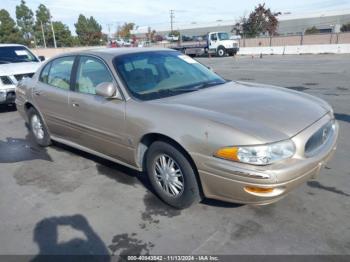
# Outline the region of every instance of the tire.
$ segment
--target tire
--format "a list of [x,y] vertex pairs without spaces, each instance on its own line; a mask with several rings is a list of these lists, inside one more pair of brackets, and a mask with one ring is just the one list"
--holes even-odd
[[[149,180],[153,188],[159,197],[166,203],[173,207],[180,209],[186,208],[192,205],[192,204],[201,200],[200,193],[195,171],[187,158],[175,147],[165,142],[159,141],[155,141],[150,147],[147,154],[146,163],[146,168]],[[163,177],[160,172],[162,166],[173,166],[164,173],[163,171]],[[170,181],[170,186],[166,187],[166,181]],[[165,159],[166,165],[162,165],[162,159]],[[170,164],[171,160],[173,161],[173,165]],[[158,179],[162,176],[162,180]],[[180,185],[180,184],[182,184],[182,189]]]
[[225,48],[221,46],[221,47],[218,48],[217,52],[217,56],[220,57],[224,57],[226,54],[226,49]]
[[35,140],[40,146],[45,147],[51,145],[51,141],[48,130],[39,113],[34,108],[30,108],[27,112],[29,123],[29,125],[30,131]]

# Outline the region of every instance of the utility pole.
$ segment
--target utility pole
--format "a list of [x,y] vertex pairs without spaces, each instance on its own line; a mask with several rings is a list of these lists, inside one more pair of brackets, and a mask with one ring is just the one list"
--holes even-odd
[[50,21],[52,33],[53,34],[54,48],[57,48],[56,40],[55,35],[54,29],[51,17],[51,14],[50,17]]
[[44,33],[42,21],[40,20],[42,35],[44,44],[44,48],[48,47],[46,45],[45,34]]
[[108,31],[108,38],[111,39],[112,38],[111,31],[111,27],[114,25],[112,23],[108,23],[107,25]]
[[171,31],[171,35],[173,32],[173,27],[175,15],[174,14],[175,10],[170,10],[170,17]]

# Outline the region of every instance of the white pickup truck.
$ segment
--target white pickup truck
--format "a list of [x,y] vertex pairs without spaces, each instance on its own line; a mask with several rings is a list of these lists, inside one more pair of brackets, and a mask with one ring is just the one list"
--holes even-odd
[[239,50],[239,41],[231,39],[229,34],[225,32],[211,32],[207,34],[206,41],[196,42],[191,42],[191,43],[174,46],[171,48],[178,50],[187,55],[192,56],[199,56],[207,54],[214,54],[221,57],[228,55],[232,56],[236,55]]
[[41,63],[45,58],[36,56],[26,47],[22,45],[14,44],[0,44],[0,104],[13,104],[15,101],[15,87],[19,81],[26,77],[32,77],[33,75],[41,64]]

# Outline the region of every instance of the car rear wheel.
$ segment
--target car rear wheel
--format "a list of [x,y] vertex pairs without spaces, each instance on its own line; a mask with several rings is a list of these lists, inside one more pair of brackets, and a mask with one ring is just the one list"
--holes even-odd
[[29,123],[30,130],[37,143],[41,146],[46,147],[44,146],[48,146],[51,144],[51,140],[47,129],[40,115],[34,108],[30,108],[28,111],[28,115]]
[[180,209],[188,207],[195,202],[200,202],[200,194],[195,172],[187,158],[175,147],[165,142],[157,141],[152,144],[149,149],[147,155],[146,166],[149,179],[156,193],[163,201],[172,206]]

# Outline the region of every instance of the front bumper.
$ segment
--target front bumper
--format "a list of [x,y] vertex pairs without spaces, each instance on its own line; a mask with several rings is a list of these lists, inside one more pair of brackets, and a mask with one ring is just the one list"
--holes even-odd
[[16,98],[15,91],[15,87],[12,88],[0,89],[0,104],[10,104],[15,103],[15,96]]
[[[311,126],[292,138],[297,147],[297,151],[293,158],[275,164],[264,166],[255,166],[239,163],[229,161],[197,154],[192,155],[197,166],[203,190],[206,197],[230,202],[261,205],[268,204],[275,202],[282,198],[292,190],[309,179],[315,178],[320,172],[321,168],[328,162],[335,152],[339,129],[338,125],[335,121],[335,128],[333,134],[317,153],[318,154],[308,158],[304,156],[304,146],[306,141],[318,130],[331,119],[330,115],[327,115]],[[274,188],[274,191],[267,193],[254,193],[246,191],[246,187]]]
[[230,54],[230,53],[234,53],[235,54],[239,51],[239,47],[234,47],[232,48],[226,48],[226,52]]

